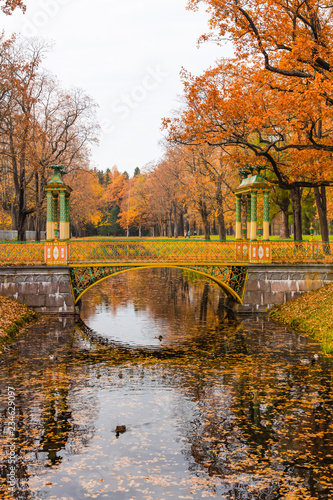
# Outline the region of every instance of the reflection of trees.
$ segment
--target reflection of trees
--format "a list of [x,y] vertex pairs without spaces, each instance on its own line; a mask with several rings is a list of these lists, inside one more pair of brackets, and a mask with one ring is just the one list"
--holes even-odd
[[[124,299],[133,301],[137,310],[147,310],[155,318],[165,320],[165,336],[179,341],[179,350],[190,357],[192,364],[200,364],[200,368],[182,373],[176,387],[182,387],[179,405],[184,423],[181,431],[186,440],[184,450],[191,472],[200,478],[202,474],[221,478],[222,484],[219,494],[229,498],[247,500],[258,498],[263,500],[292,499],[329,499],[333,494],[331,468],[333,460],[332,387],[328,368],[298,365],[294,350],[297,346],[297,337],[284,333],[281,338],[269,330],[269,324],[262,321],[254,323],[247,319],[240,324],[224,306],[224,298],[218,287],[212,286],[190,273],[183,273],[162,269],[121,275],[117,284],[111,280],[105,282],[111,287],[108,299],[115,309],[120,296],[125,291]],[[215,372],[209,368],[210,360],[223,363]],[[188,420],[188,400],[192,403],[193,409]],[[95,292],[102,302],[103,297],[96,287]]]
[[71,416],[67,402],[69,386],[69,380],[64,373],[59,372],[57,366],[55,369],[51,369],[49,373],[45,374],[46,384],[45,404],[43,418],[43,434],[40,443],[40,448],[42,452],[47,452],[49,465],[57,465],[62,461],[62,456],[57,456],[57,452],[64,448],[67,441],[71,426],[70,420]]
[[204,472],[222,479],[221,493],[231,498],[246,500],[257,498],[271,500],[280,498],[301,499],[330,499],[333,493],[332,468],[333,459],[332,384],[328,368],[306,368],[296,365],[291,365],[284,368],[278,365],[250,361],[244,364],[235,362],[233,369],[229,366],[217,374],[208,369],[195,372],[188,381],[184,376],[182,397],[179,401],[179,406],[190,399],[195,407],[195,419],[185,422],[182,432],[186,439],[184,450],[191,471],[199,477]]
[[231,311],[224,307],[225,296],[222,290],[215,284],[204,279],[196,273],[187,271],[183,272],[179,270],[159,268],[155,269],[132,271],[111,278],[94,287],[83,296],[83,302],[82,317],[83,321],[93,314],[96,307],[100,308],[104,307],[115,314],[119,308],[124,306],[131,302],[136,311],[146,311],[157,321],[159,325],[163,324],[163,346],[170,344],[190,348],[216,358],[231,352],[247,352],[246,338],[240,325],[233,315]]
[[[28,486],[28,477],[43,467],[59,465],[66,448],[66,454],[79,453],[94,434],[94,423],[96,416],[96,401],[84,403],[89,396],[85,392],[85,382],[89,367],[81,367],[80,371],[81,377],[73,375],[74,367],[67,364],[72,348],[73,321],[61,321],[62,328],[59,328],[59,319],[44,321],[40,324],[32,326],[18,338],[17,357],[13,353],[8,370],[4,375],[4,380],[0,382],[3,387],[10,385],[15,388],[15,450],[17,458],[16,469],[19,496],[21,500],[33,498]],[[8,450],[5,445],[9,437],[5,427],[8,417],[8,407],[5,393],[0,395],[0,428],[2,445],[0,451],[0,476],[4,485],[0,486],[0,491],[8,492],[8,485],[6,479],[8,472]],[[80,405],[77,405],[71,391],[73,380],[75,380],[75,398],[81,384]],[[49,358],[50,351],[57,356],[57,360],[52,362]],[[76,422],[78,413],[83,410],[87,413]]]

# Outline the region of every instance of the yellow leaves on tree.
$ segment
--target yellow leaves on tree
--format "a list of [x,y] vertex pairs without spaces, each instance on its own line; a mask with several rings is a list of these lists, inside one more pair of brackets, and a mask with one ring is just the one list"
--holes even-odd
[[148,199],[149,197],[146,183],[147,179],[147,175],[140,174],[127,181],[127,189],[121,205],[121,209],[118,220],[121,227],[127,231],[133,227],[139,227],[139,235],[140,237],[142,228],[147,227],[147,223],[151,223],[148,213]]
[[99,183],[97,176],[93,171],[83,170],[78,170],[66,176],[66,182],[73,190],[71,196],[71,222],[77,227],[80,236],[82,236],[86,225],[90,224],[97,226],[102,218],[101,209],[101,204],[102,188]]
[[8,213],[7,213],[3,210],[1,206],[0,207],[0,229],[11,229],[12,220]]
[[111,209],[114,205],[120,207],[122,200],[126,194],[127,186],[127,175],[119,172],[117,166],[113,166],[110,171],[109,178],[109,183],[104,194],[104,200]]

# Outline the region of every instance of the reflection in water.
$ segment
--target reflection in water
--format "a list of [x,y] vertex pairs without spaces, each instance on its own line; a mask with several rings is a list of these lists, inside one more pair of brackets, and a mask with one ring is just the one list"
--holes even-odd
[[225,295],[219,287],[210,285],[193,273],[167,269],[155,269],[135,272],[119,275],[92,288],[83,298],[81,317],[85,324],[104,339],[130,347],[143,347],[148,348],[180,346],[196,339],[199,344],[214,341],[216,330],[233,324],[235,328],[239,326],[230,310],[224,308]]
[[[249,316],[238,319],[224,308],[224,298],[217,286],[203,281],[190,274],[158,269],[128,273],[112,278],[93,288],[84,296],[82,314],[87,327],[69,318],[45,318],[20,336],[0,370],[1,384],[0,408],[1,422],[1,488],[4,498],[119,499],[193,498],[252,499],[330,499],[333,493],[332,361],[325,359],[315,360],[316,346],[308,343],[306,338],[286,331],[262,316]],[[15,440],[17,489],[13,498],[8,494],[8,418],[7,385],[16,388]],[[117,434],[116,427],[125,425],[127,431]],[[114,349],[123,354],[114,357]]]

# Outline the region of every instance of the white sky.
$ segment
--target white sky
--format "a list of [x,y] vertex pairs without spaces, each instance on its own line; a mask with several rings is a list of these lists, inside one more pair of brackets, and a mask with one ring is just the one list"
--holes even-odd
[[37,36],[54,41],[54,49],[49,54],[44,64],[62,83],[64,88],[80,87],[99,104],[98,117],[102,130],[101,143],[92,152],[92,165],[104,170],[116,164],[121,172],[126,170],[131,176],[136,166],[140,167],[159,158],[164,153],[159,143],[162,137],[161,119],[180,106],[179,100],[182,90],[179,73],[182,66],[195,74],[199,74],[221,57],[228,55],[228,51],[213,44],[205,44],[197,49],[197,38],[207,30],[208,15],[203,11],[195,13],[185,10],[186,0],[107,0],[26,0],[27,10],[26,15],[16,10],[10,18],[1,14],[1,26],[8,35],[13,32],[20,33],[24,36]]

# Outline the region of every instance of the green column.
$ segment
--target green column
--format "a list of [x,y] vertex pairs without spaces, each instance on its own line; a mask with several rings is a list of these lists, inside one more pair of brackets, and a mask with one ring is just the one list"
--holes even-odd
[[247,195],[247,239],[250,239],[251,233],[251,195]]
[[241,196],[240,194],[236,194],[236,240],[241,240],[242,238],[241,219]]
[[66,210],[65,221],[69,223],[69,214],[70,200],[69,196],[66,196],[66,201],[65,208]]
[[67,239],[67,231],[66,210],[66,195],[65,191],[60,191],[59,196],[59,219],[60,225],[59,223],[60,235],[60,240],[64,240]]
[[263,240],[269,240],[269,193],[268,191],[264,191],[263,198],[264,196],[263,207]]
[[54,223],[58,222],[58,198],[53,192],[52,203],[52,222]]
[[253,190],[252,192],[251,190],[251,232],[250,239],[253,241],[257,240],[257,191]]
[[60,222],[65,222],[66,216],[66,208],[65,204],[66,204],[65,196],[65,192],[60,192],[59,195],[59,218]]
[[53,193],[53,205],[52,203],[53,208],[52,212],[53,220],[54,234],[54,238],[57,239],[59,238],[59,233],[58,214],[58,196],[54,191]]
[[51,241],[54,237],[53,215],[53,198],[52,191],[48,191],[46,192],[47,206],[47,211],[46,209],[47,214],[46,235],[46,239]]

